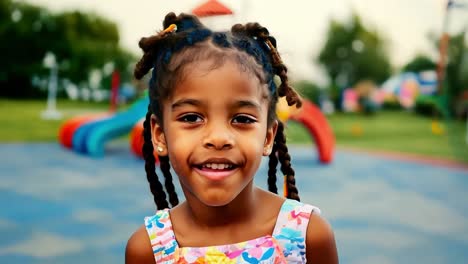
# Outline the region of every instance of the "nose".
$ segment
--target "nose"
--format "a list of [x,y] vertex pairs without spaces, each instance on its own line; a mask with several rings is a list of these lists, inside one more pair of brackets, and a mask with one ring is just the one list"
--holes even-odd
[[206,127],[207,131],[205,136],[203,140],[203,146],[206,148],[218,150],[223,150],[232,148],[234,145],[234,138],[233,134],[228,125],[221,122],[222,123],[212,123]]

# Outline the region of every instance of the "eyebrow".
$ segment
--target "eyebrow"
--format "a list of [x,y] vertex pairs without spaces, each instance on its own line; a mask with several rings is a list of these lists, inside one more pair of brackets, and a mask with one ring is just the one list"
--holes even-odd
[[261,111],[261,107],[258,103],[248,100],[239,100],[234,103],[234,106],[240,108],[245,107],[249,108],[253,108],[259,111]]
[[[176,109],[185,105],[195,106],[199,106],[202,105],[202,102],[198,100],[194,99],[181,99],[173,103],[171,107],[173,111]],[[239,100],[235,102],[231,105],[235,108],[244,108],[242,107],[257,109],[255,110],[261,111],[261,107],[258,103],[248,100]]]
[[201,105],[201,102],[197,100],[193,99],[181,99],[172,104],[171,108],[174,110],[185,105],[197,106]]

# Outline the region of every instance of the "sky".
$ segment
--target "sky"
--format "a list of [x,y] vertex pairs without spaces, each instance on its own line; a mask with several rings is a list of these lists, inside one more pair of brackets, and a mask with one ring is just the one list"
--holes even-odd
[[[329,23],[332,18],[346,23],[353,11],[360,15],[366,27],[377,31],[384,37],[392,65],[396,68],[403,66],[417,54],[426,54],[437,60],[437,51],[427,37],[430,32],[438,34],[442,32],[445,10],[446,0],[331,0],[321,1],[299,0],[280,1],[268,0],[219,0],[234,11],[234,15],[205,20],[208,26],[218,29],[228,29],[232,24],[256,21],[267,27],[278,42],[278,47],[293,79],[307,79],[323,84],[327,81],[323,69],[314,62],[324,44]],[[150,35],[160,30],[165,14],[173,10],[175,13],[188,12],[207,0],[138,0],[126,1],[104,0],[27,0],[27,2],[44,6],[55,12],[70,10],[92,11],[117,23],[120,31],[121,45],[137,54],[141,54],[137,43],[141,37]],[[450,13],[449,31],[456,32],[468,25],[468,9],[453,9]],[[468,3],[468,0],[456,0],[462,2]]]

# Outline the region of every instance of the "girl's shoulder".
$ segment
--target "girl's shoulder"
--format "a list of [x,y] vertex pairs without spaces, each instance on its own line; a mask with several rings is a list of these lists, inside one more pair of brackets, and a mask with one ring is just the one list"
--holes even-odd
[[152,216],[144,217],[144,224],[138,228],[129,239],[127,243],[125,257],[125,264],[142,263],[154,263],[156,255],[161,254],[161,252],[154,252],[155,247],[170,254],[176,247],[176,242],[171,223],[169,213],[169,209],[162,209],[164,210],[159,210]]
[[294,200],[286,199],[282,204],[277,217],[277,221],[274,233],[278,233],[279,229],[291,229],[300,230],[304,236],[308,226],[309,218],[314,214],[321,215],[321,210],[317,207],[313,205],[304,203]]
[[151,263],[155,262],[154,261],[154,257],[152,253],[152,246],[148,237],[145,225],[141,225],[132,235],[128,241],[126,246],[125,255],[125,264]]
[[[321,214],[321,210],[317,207],[309,204],[303,203],[293,200],[285,200],[278,216],[278,223],[274,230],[285,242],[285,251],[292,250],[296,248],[296,252],[300,252],[301,255],[305,253],[307,262],[318,263],[327,263],[329,264],[338,263],[338,257],[334,235],[331,225],[328,222]],[[301,246],[305,246],[303,250]],[[305,242],[303,245],[301,241]]]
[[[331,264],[338,263],[338,257],[333,229],[326,219],[321,214],[321,210],[314,206],[305,204],[304,206],[298,204],[296,208],[309,208],[305,211],[309,211],[312,207],[311,215],[310,213],[305,230],[305,234],[306,258],[308,262],[317,263],[324,263]],[[295,213],[297,216],[298,212],[304,212],[300,209]],[[320,255],[316,253],[320,251]],[[295,214],[291,214],[292,217]],[[301,228],[305,228],[302,225]]]
[[303,203],[293,200],[285,199],[279,211],[276,224],[273,232],[273,236],[280,244],[283,250],[285,256],[287,256],[288,263],[305,263],[306,259],[307,245],[307,237],[309,234],[308,229],[310,220],[313,214],[319,215],[321,210],[317,207],[309,204]]
[[311,204],[305,203],[290,199],[285,199],[282,205],[280,210],[280,214],[283,213],[287,213],[300,212],[304,213],[308,212],[312,214],[312,213],[321,214],[321,210],[316,206]]

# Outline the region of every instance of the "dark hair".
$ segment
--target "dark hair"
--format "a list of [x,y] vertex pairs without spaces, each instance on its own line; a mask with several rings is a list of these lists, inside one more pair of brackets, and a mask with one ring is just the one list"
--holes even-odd
[[[152,69],[152,75],[149,86],[150,101],[144,125],[143,135],[144,139],[143,152],[147,177],[157,208],[161,209],[169,207],[166,194],[161,183],[156,175],[154,151],[151,139],[151,133],[150,122],[153,113],[162,126],[162,102],[170,96],[176,84],[184,79],[190,68],[186,65],[203,60],[209,60],[213,69],[222,66],[226,60],[231,60],[248,73],[256,76],[259,80],[269,90],[268,127],[276,120],[276,104],[279,97],[286,97],[289,106],[301,107],[301,100],[288,83],[287,68],[283,63],[276,47],[276,41],[274,37],[270,36],[268,30],[257,23],[249,23],[245,25],[237,24],[233,26],[230,32],[214,32],[204,27],[195,16],[181,13],[178,17],[172,12],[166,15],[163,24],[164,31],[150,37],[141,39],[139,45],[144,53],[134,70],[134,76],[139,80]],[[287,198],[299,200],[298,190],[295,185],[295,173],[291,166],[283,124],[278,120],[279,125],[274,141],[272,151],[269,157],[268,190],[274,193],[278,193],[276,182],[276,169],[278,162],[285,179],[285,188]],[[160,168],[165,180],[164,185],[172,207],[176,206],[179,202],[174,186],[170,169],[170,163],[167,156],[159,156]],[[275,75],[279,77],[281,82],[277,88],[274,79]],[[176,33],[172,28],[176,24]]]

